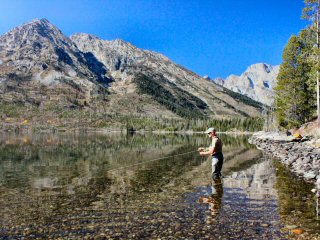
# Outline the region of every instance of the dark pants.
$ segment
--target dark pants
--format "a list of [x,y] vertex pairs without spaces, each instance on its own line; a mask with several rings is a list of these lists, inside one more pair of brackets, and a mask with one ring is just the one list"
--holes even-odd
[[223,162],[224,158],[222,153],[217,153],[213,155],[212,156],[212,177],[213,179],[220,178],[221,176],[221,172],[223,164]]

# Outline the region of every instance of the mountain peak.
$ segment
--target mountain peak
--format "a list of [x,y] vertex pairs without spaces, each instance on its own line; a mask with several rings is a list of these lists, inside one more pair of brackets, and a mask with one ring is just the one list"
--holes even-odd
[[45,18],[39,19],[36,18],[31,21],[26,23],[11,30],[11,31],[25,29],[35,28],[36,29],[42,28],[53,29],[58,29],[46,19]]
[[231,75],[226,78],[223,83],[223,85],[221,81],[217,81],[215,82],[235,92],[240,93],[249,97],[264,104],[269,105],[273,104],[274,94],[273,89],[276,84],[276,80],[279,70],[279,66],[275,66],[265,63],[257,63],[251,65],[239,76],[235,75]]
[[75,48],[73,42],[66,36],[55,26],[46,19],[35,19],[29,22],[15,28],[0,37],[0,47],[9,50],[18,51],[18,49],[22,49],[29,46],[38,46],[37,49],[38,52],[46,46],[48,47],[54,45],[61,48],[68,47]]
[[40,19],[36,18],[34,19],[29,22],[23,25],[32,24],[41,24],[46,25],[44,24],[48,25],[50,24],[51,26],[51,23],[45,18]]
[[1,40],[5,41],[8,40],[13,43],[17,43],[21,44],[25,39],[33,39],[47,38],[51,39],[49,40],[54,42],[54,38],[63,36],[63,33],[56,27],[47,20],[48,19],[42,18],[44,19],[35,19],[20,26],[13,28],[13,29],[2,36],[1,35]]
[[[71,89],[76,92],[78,85],[81,85],[81,91],[93,92],[102,86],[106,86],[110,80],[106,74],[106,70],[102,64],[93,56],[81,52],[72,41],[46,19],[35,19],[14,29],[0,37],[0,58],[2,62],[0,65],[0,78],[11,80],[21,79],[21,86],[15,86],[18,88],[24,85],[30,84],[39,83],[46,88],[55,85],[63,86]],[[66,81],[68,86],[64,86]]]
[[267,73],[270,73],[274,68],[275,67],[271,65],[266,63],[255,63],[257,64],[253,64],[247,68],[246,72],[251,71],[263,71]]

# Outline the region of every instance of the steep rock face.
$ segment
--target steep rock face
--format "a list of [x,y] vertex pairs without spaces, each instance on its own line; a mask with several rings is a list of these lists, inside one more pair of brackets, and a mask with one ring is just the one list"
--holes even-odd
[[[115,81],[110,87],[119,94],[125,94],[133,92],[136,90],[141,93],[146,93],[153,96],[155,100],[181,116],[182,106],[186,106],[187,111],[196,113],[194,115],[235,116],[259,116],[259,110],[256,104],[251,105],[230,95],[223,89],[188,70],[176,64],[166,57],[158,53],[140,49],[122,40],[106,41],[88,34],[80,33],[70,37],[82,52],[91,53],[107,67]],[[165,98],[169,98],[171,103],[163,101]],[[138,84],[144,81],[144,84]]]
[[273,90],[276,85],[276,79],[279,72],[279,66],[273,66],[268,64],[262,63],[257,63],[259,64],[254,64],[248,67],[246,71],[239,76],[235,75],[231,75],[222,82],[220,77],[213,81],[235,92],[242,94],[251,98],[257,101],[270,106],[274,100],[274,90]]
[[121,71],[125,70],[126,66],[138,65],[145,64],[151,64],[146,60],[161,61],[169,61],[169,59],[161,54],[154,52],[140,49],[136,47],[131,44],[120,39],[109,41],[103,40],[93,35],[83,33],[79,33],[71,36],[71,38],[76,44],[83,52],[91,52],[111,71]]
[[63,35],[61,31],[54,26],[45,19],[40,20],[36,19],[31,22],[15,28],[9,32],[0,37],[0,57],[1,61],[0,68],[0,89],[4,99],[16,101],[22,101],[43,102],[36,96],[40,86],[43,92],[44,99],[48,95],[61,95],[61,91],[68,92],[72,94],[82,95],[81,98],[90,98],[93,93],[98,91],[100,87],[107,86],[110,80],[106,75],[107,72],[103,65],[90,54],[85,54],[80,51],[69,38]]

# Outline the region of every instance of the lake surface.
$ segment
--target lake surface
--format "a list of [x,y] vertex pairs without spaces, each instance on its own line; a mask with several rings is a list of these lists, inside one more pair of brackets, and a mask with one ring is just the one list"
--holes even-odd
[[203,135],[176,135],[136,134],[132,135],[110,134],[72,134],[61,133],[25,135],[0,134],[0,239],[34,238],[91,239],[156,239],[285,239],[295,237],[294,231],[313,234],[320,232],[317,216],[317,200],[310,191],[313,186],[295,177],[283,166],[248,143],[246,136],[220,135],[224,145],[224,154],[223,179],[212,181],[210,175],[211,168],[210,159],[199,156],[194,150],[201,146],[209,146],[209,139]]

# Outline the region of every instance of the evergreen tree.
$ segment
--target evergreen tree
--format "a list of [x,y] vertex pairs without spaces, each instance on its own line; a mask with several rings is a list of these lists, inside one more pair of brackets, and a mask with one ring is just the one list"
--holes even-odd
[[307,84],[308,102],[308,106],[307,110],[309,115],[310,115],[309,119],[310,119],[314,116],[316,116],[317,102],[317,94],[316,90],[317,80],[317,69],[319,65],[318,62],[318,51],[315,44],[316,42],[316,33],[313,28],[315,28],[313,26],[309,26],[306,30],[301,31],[300,36],[301,39],[303,39],[304,45],[304,50],[301,55],[301,57],[309,70],[307,73],[306,84]]
[[283,127],[297,127],[311,118],[314,111],[314,104],[312,97],[314,93],[310,87],[310,77],[311,65],[306,56],[310,55],[312,47],[310,40],[311,32],[308,28],[307,30],[302,30],[298,36],[292,35],[283,52],[283,61],[280,67],[279,74],[277,78],[278,82],[276,89],[276,100],[277,114],[279,125]]
[[306,39],[310,47],[308,54],[306,58],[312,68],[310,68],[308,85],[309,89],[312,93],[311,97],[314,102],[315,109],[320,103],[317,99],[317,81],[319,81],[319,77],[320,65],[319,61],[320,57],[320,48],[317,42],[317,35],[319,35],[317,27],[317,17],[319,5],[318,7],[319,0],[304,0],[305,4],[305,7],[302,12],[302,18],[311,21],[311,25],[307,27],[308,31],[308,34]]

